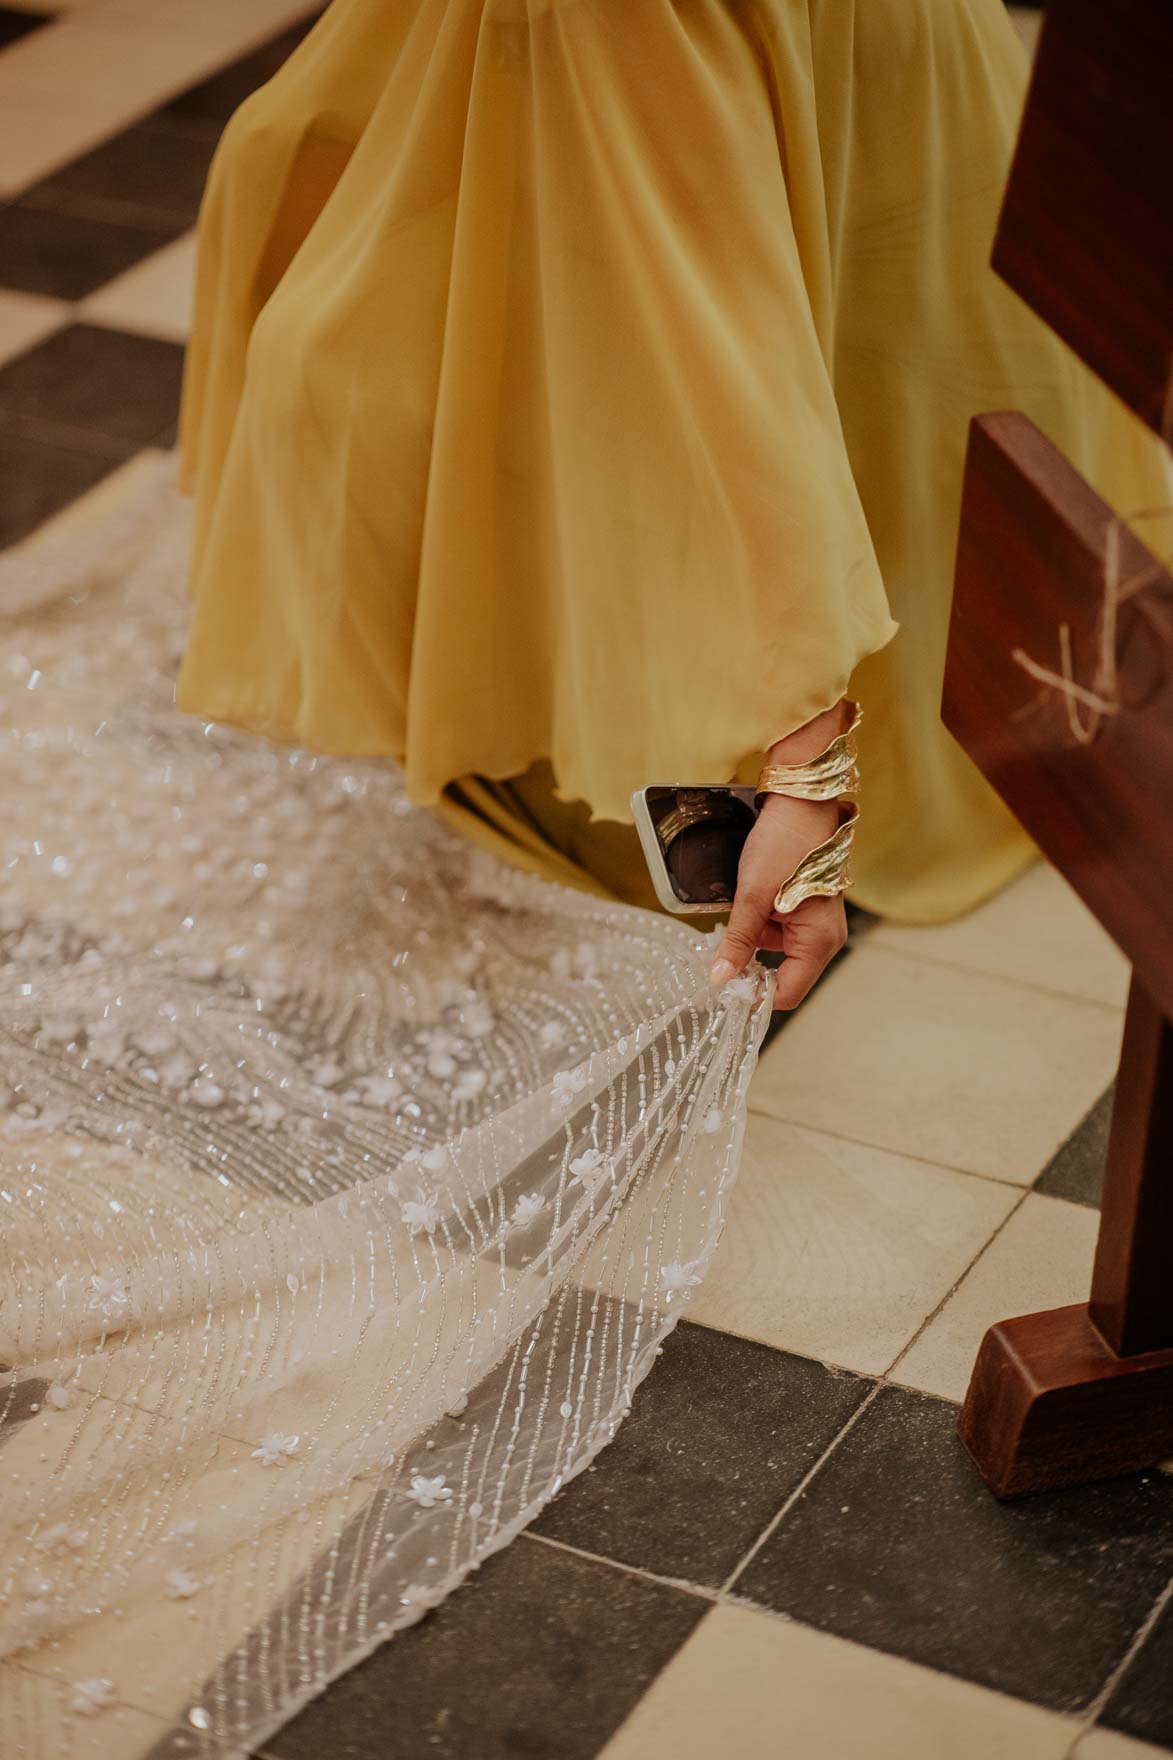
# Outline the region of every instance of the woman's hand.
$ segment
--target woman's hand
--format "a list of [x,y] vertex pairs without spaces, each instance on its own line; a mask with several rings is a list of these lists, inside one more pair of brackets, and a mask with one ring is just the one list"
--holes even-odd
[[[843,897],[811,898],[783,917],[772,908],[778,891],[804,856],[832,835],[841,821],[837,801],[815,802],[776,795],[767,799],[741,853],[734,904],[710,974],[718,986],[740,973],[758,948],[787,955],[777,973],[773,1007],[792,1010],[803,998],[848,937]],[[844,725],[841,704],[771,747],[770,763],[789,764],[806,762],[824,749]]]

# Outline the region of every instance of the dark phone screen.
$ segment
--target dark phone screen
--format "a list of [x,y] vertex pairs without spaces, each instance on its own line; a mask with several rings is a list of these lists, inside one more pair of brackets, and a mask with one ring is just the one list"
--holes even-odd
[[744,843],[756,820],[753,808],[729,789],[717,786],[685,789],[649,787],[645,796],[674,895],[684,904],[732,903],[736,887],[739,860]]

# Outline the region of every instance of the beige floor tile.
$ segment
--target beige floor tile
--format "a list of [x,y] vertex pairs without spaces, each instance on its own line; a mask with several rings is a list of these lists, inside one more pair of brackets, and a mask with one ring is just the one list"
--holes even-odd
[[[218,1553],[211,1563],[177,1554],[177,1566],[203,1580],[203,1586],[189,1599],[175,1599],[159,1586],[127,1597],[120,1612],[86,1620],[62,1634],[55,1649],[45,1645],[21,1653],[31,1658],[27,1667],[68,1693],[76,1681],[107,1678],[126,1705],[153,1718],[179,1719],[223,1661],[307,1573],[325,1543],[370,1502],[371,1486],[358,1485],[306,1507],[304,1523],[294,1516],[269,1524],[260,1552],[246,1542],[237,1550]],[[208,1490],[235,1501],[245,1474],[261,1470],[247,1462],[236,1482],[225,1473],[208,1481]],[[135,1752],[128,1745],[112,1750],[112,1760],[131,1760]],[[247,1524],[258,1519],[252,1511],[243,1518]]]
[[1097,1004],[1057,997],[864,943],[821,986],[762,1059],[750,1091],[750,1106],[773,1116],[953,1167],[1029,1184],[1109,1083],[1118,1061],[1123,1017]]
[[1097,1729],[1088,1733],[1077,1745],[1073,1752],[1072,1760],[1168,1760],[1168,1749],[1132,1739],[1107,1729]]
[[[110,116],[111,107],[102,95],[94,93],[88,98],[72,92],[64,98],[41,86],[22,90],[11,85],[0,93],[0,199],[11,197],[40,177],[90,148],[133,116]],[[17,52],[8,48],[4,56]]]
[[20,11],[30,11],[42,13],[50,9],[55,17],[84,8],[89,11],[96,11],[105,4],[107,0],[52,0],[51,9],[48,0],[5,0],[5,6]]
[[67,302],[0,288],[0,365],[24,352],[70,319],[71,309]]
[[188,39],[197,39],[220,51],[223,60],[230,60],[273,35],[314,9],[314,0],[232,0],[204,0],[196,7],[188,0],[85,0],[91,11],[105,21],[137,21],[149,29]]
[[965,1270],[1022,1194],[1015,1188],[800,1128],[757,1114],[751,1115],[742,1168],[733,1194],[731,1216],[711,1271],[689,1305],[689,1319],[869,1374],[883,1372]]
[[208,58],[192,43],[136,28],[104,22],[97,10],[61,18],[15,43],[0,57],[0,178],[6,190],[16,190],[45,174],[147,111],[164,97],[196,77]]
[[[372,1501],[373,1486],[359,1481],[322,1495],[311,1458],[299,1455],[271,1472],[258,1463],[249,1447],[167,1418],[161,1421],[122,1401],[72,1399],[63,1411],[42,1411],[11,1430],[1,1455],[5,1502],[0,1510],[0,1573],[26,1596],[29,1566],[48,1576],[50,1595],[83,1607],[106,1597],[112,1563],[129,1566],[133,1575],[118,1591],[118,1606],[63,1626],[57,1636],[16,1652],[22,1670],[58,1686],[67,1703],[77,1681],[108,1679],[117,1703],[169,1720],[181,1715],[226,1656],[301,1579],[326,1544]],[[29,1536],[58,1521],[81,1528],[88,1535],[79,1548],[39,1552]],[[0,1680],[0,1756],[23,1752],[4,1743],[12,1713],[5,1694],[20,1684]],[[166,1573],[179,1570],[196,1578],[192,1594],[175,1595]],[[127,1742],[94,1755],[129,1760],[139,1752]],[[47,1515],[42,1505],[44,1483],[54,1484],[56,1501]],[[28,1751],[46,1756],[56,1750],[43,1741]],[[8,1617],[19,1619],[19,1601]]]
[[1084,1300],[1088,1293],[1099,1215],[1091,1209],[1031,1192],[934,1320],[891,1372],[898,1383],[957,1400],[963,1399],[976,1354],[986,1328],[1000,1320]]
[[78,315],[83,320],[124,330],[184,342],[190,329],[197,238],[194,230],[144,259],[79,305]]
[[803,1626],[732,1605],[711,1611],[601,1754],[601,1760],[796,1760],[955,1760],[1063,1760],[1075,1726],[1055,1714]]
[[1131,965],[1063,877],[1047,863],[1037,862],[1001,893],[961,919],[942,925],[919,927],[882,923],[870,933],[868,943],[920,958],[933,959],[1064,994],[1121,1007],[1126,1000]]
[[118,506],[135,495],[143,485],[153,477],[168,473],[171,455],[160,449],[148,447],[143,449],[99,481],[92,489],[68,504],[8,552],[9,557],[25,553],[34,554],[38,547],[56,544],[79,527],[113,514]]
[[0,193],[13,192],[43,176],[259,43],[305,9],[286,0],[257,0],[245,7],[237,0],[214,0],[180,7],[171,0],[96,0],[11,44],[0,59]]
[[117,1703],[92,1715],[81,1715],[71,1710],[72,1689],[7,1661],[0,1663],[0,1752],[14,1760],[22,1754],[58,1754],[71,1760],[133,1760],[134,1756],[145,1755],[167,1734],[167,1723],[145,1712]]

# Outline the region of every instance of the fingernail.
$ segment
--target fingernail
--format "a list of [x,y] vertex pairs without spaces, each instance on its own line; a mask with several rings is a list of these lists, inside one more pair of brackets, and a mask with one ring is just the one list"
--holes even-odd
[[712,984],[717,987],[721,987],[735,975],[736,968],[732,962],[724,958],[715,960],[710,970],[710,979]]

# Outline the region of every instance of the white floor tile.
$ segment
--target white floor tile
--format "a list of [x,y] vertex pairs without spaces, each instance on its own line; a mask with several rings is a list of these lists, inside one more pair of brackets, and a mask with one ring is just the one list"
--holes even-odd
[[601,1753],[604,1760],[876,1760],[1064,1760],[1077,1726],[1056,1714],[801,1625],[736,1606],[720,1606],[709,1613]]
[[733,1195],[730,1219],[712,1268],[689,1304],[688,1319],[864,1373],[883,1373],[1022,1197],[1019,1189],[796,1127],[756,1114],[750,1117],[743,1164]]
[[869,932],[868,943],[922,958],[933,959],[1056,992],[1122,1007],[1126,1001],[1131,965],[1063,877],[1046,862],[1036,862],[996,897],[962,918],[947,924],[919,927],[882,923]]
[[960,1401],[964,1396],[978,1349],[987,1328],[1000,1320],[1087,1300],[1098,1225],[1098,1213],[1086,1207],[1030,1192],[942,1309],[891,1372],[895,1382]]
[[10,45],[0,58],[0,194],[13,193],[81,153],[259,43],[307,9],[288,0],[256,0],[246,6],[235,0],[201,0],[201,6],[178,6],[171,1],[95,0]]
[[89,11],[99,10],[107,0],[4,0],[5,6],[20,11],[43,13],[50,10],[54,17],[83,8]]
[[315,8],[312,0],[202,0],[197,7],[189,0],[84,0],[91,10],[104,20],[137,23],[151,31],[203,42],[220,52],[223,60],[228,61],[301,19]]
[[29,349],[46,336],[70,320],[71,308],[67,302],[0,288],[0,365]]
[[1096,1004],[1044,994],[991,977],[909,957],[865,942],[818,989],[763,1057],[749,1093],[751,1107],[776,1117],[945,1165],[1029,1185],[1109,1083],[1118,1062],[1123,1016]]
[[[64,98],[42,87],[21,89],[11,85],[0,93],[0,199],[10,199],[34,181],[83,152],[132,117],[111,114],[111,107],[102,94]],[[16,50],[4,50],[4,58]]]
[[12,1743],[3,1750],[13,1760],[23,1753],[58,1753],[69,1760],[130,1760],[131,1756],[146,1755],[166,1738],[169,1726],[165,1721],[136,1708],[117,1703],[91,1716],[80,1716],[71,1710],[72,1689],[7,1659],[0,1663],[0,1739]]
[[165,96],[198,76],[199,52],[180,39],[105,22],[97,8],[66,16],[16,42],[0,58],[0,173],[5,191],[14,191],[44,175],[138,117]]
[[1116,1732],[1105,1729],[1096,1729],[1084,1736],[1074,1750],[1072,1760],[1169,1760],[1169,1750],[1126,1737]]
[[196,254],[196,234],[194,230],[144,259],[80,304],[78,315],[86,321],[142,334],[185,342],[190,331]]

